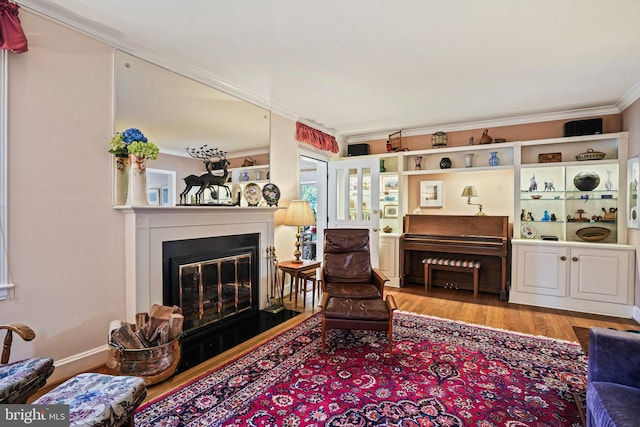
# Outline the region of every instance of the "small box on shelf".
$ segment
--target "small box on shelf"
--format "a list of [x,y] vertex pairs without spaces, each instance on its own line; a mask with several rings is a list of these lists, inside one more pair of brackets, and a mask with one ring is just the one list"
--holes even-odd
[[542,153],[538,154],[538,162],[542,163],[561,162],[562,162],[562,153],[560,152],[555,152],[553,153]]

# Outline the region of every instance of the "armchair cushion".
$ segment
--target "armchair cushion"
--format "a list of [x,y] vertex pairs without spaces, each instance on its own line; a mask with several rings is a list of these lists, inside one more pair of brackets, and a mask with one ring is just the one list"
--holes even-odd
[[595,327],[590,329],[588,352],[587,395],[586,405],[587,409],[587,425],[591,427],[600,426],[615,426],[636,427],[640,426],[640,419],[637,414],[640,403],[640,334]]
[[368,229],[326,229],[325,234],[324,259],[324,269],[325,279],[329,282],[370,282],[371,279],[372,269],[370,264],[369,233]]
[[379,288],[370,283],[325,283],[325,287],[324,292],[328,293],[329,295],[342,298],[361,299],[370,299],[381,298],[381,294]]
[[640,406],[640,389],[622,385],[604,382],[589,382],[587,392],[589,397],[587,401],[587,408],[590,416],[588,426],[616,426],[635,427],[640,426],[640,420],[638,417],[637,411]]
[[47,379],[54,371],[53,359],[49,357],[41,357],[23,360],[7,364],[0,365],[0,403],[25,403],[26,399],[33,393],[40,388],[45,385]]

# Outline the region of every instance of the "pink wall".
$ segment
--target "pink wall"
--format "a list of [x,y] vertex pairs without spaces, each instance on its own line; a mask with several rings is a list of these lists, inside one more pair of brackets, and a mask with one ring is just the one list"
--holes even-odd
[[[629,132],[629,142],[628,149],[630,158],[640,155],[640,100],[637,100],[630,106],[623,111],[622,116],[622,130]],[[635,304],[636,308],[640,307],[640,288],[639,269],[640,251],[636,250],[636,269],[635,292]],[[628,229],[628,243],[638,248],[640,247],[640,230]]]
[[113,49],[107,45],[38,16],[22,11],[20,16],[29,41],[29,52],[19,55],[9,54],[8,173],[9,260],[16,288],[12,299],[0,302],[0,322],[21,321],[35,329],[37,338],[28,344],[14,340],[13,360],[34,355],[49,355],[56,360],[57,367],[53,378],[65,376],[65,361],[85,352],[85,369],[105,360],[96,350],[105,346],[108,322],[124,316],[124,278],[123,215],[112,209],[112,156],[107,153],[113,130]]
[[[562,137],[563,135],[563,124],[571,120],[559,120],[544,122],[525,124],[496,127],[488,129],[488,135],[494,139],[499,138],[504,138],[507,142],[516,141],[521,141]],[[468,145],[470,136],[474,138],[474,143],[478,144],[484,130],[484,128],[461,131],[447,132],[448,141],[447,147],[465,146]],[[411,150],[422,150],[432,148],[431,137],[430,133],[425,135],[421,135],[402,137],[402,146]],[[611,133],[621,131],[621,117],[618,113],[614,115],[602,116],[603,120],[603,133]],[[380,140],[369,141],[371,154],[386,153],[386,139]],[[587,119],[592,117],[584,117]]]

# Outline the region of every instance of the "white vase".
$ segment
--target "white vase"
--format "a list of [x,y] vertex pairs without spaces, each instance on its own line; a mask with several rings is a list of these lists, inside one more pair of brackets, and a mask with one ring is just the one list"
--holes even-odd
[[125,157],[116,155],[114,158],[114,205],[116,206],[125,205],[127,199],[128,183],[128,157]]
[[467,168],[472,167],[472,162],[474,154],[475,153],[466,153],[468,154],[463,154],[463,155],[465,162],[465,167]]
[[144,156],[138,156],[130,154],[129,159],[128,187],[126,206],[149,206],[147,197],[146,180],[146,162],[147,158]]

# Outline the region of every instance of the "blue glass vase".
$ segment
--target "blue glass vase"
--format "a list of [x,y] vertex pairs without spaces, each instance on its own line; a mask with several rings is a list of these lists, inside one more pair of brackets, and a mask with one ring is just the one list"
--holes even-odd
[[499,158],[497,157],[497,153],[495,150],[494,152],[490,152],[491,157],[489,159],[489,165],[492,166],[497,166],[499,163]]

